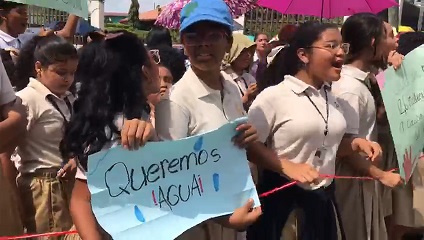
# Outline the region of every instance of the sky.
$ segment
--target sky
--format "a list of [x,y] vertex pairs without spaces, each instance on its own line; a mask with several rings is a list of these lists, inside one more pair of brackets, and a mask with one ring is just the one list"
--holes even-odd
[[[105,12],[128,12],[131,1],[132,0],[106,0],[105,3]],[[173,0],[139,0],[140,6],[140,13],[145,11],[152,10],[154,7],[156,3],[156,5],[160,5],[162,6],[172,1]]]

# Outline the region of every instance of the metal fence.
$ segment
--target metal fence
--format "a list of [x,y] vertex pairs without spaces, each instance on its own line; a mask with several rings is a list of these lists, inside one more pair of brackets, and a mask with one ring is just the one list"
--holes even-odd
[[[312,20],[320,20],[322,18],[302,15],[285,15],[273,10],[266,8],[259,7],[245,14],[245,18],[244,28],[245,26],[244,34],[250,35],[254,35],[258,33],[266,33],[273,36],[276,35],[281,27],[286,24],[297,24]],[[335,18],[333,19],[322,19],[323,22],[331,22],[341,26],[343,22],[343,18]]]
[[29,6],[28,9],[28,21],[29,27],[39,27],[45,25],[46,23],[50,23],[56,21],[66,21],[68,17],[68,13],[66,12],[52,9],[34,6]]

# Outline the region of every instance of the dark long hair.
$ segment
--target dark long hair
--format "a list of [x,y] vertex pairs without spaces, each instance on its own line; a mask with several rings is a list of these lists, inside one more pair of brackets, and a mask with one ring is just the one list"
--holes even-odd
[[22,48],[20,49],[16,64],[16,68],[14,80],[15,82],[12,83],[16,88],[17,91],[21,90],[26,87],[29,82],[29,78],[31,77],[35,78],[36,76],[35,69],[34,64],[35,66],[34,53],[35,49],[38,43],[43,37],[39,36],[34,36],[31,40],[24,44]]
[[[344,43],[349,43],[350,45],[349,53],[346,58],[346,63],[350,63],[357,59],[364,51],[372,51],[375,56],[376,50],[378,46],[382,40],[385,36],[385,31],[384,24],[383,20],[376,15],[371,13],[359,13],[351,16],[346,20],[342,27],[341,32]],[[384,68],[388,65],[381,59],[374,63],[376,68]],[[372,45],[370,44],[374,38],[374,44]]]
[[406,55],[413,50],[418,47],[424,44],[424,32],[408,32],[406,33],[402,33],[399,37],[398,47],[397,51],[402,55]]
[[74,114],[66,128],[64,138],[61,145],[61,151],[65,160],[76,157],[85,169],[87,165],[87,156],[102,149],[112,136],[106,133],[105,129],[110,129],[113,134],[120,134],[114,123],[115,117],[120,114],[129,119],[135,118],[140,119],[144,112],[150,112],[149,106],[142,90],[142,86],[144,79],[142,72],[142,66],[150,67],[150,59],[142,41],[138,39],[136,35],[125,31],[119,32],[111,33],[113,37],[107,36],[104,41],[90,43],[83,47],[80,53],[79,65],[75,75],[75,80],[81,84],[78,94],[78,98],[74,104]]
[[165,46],[172,47],[172,37],[170,32],[168,29],[161,26],[154,26],[148,33],[145,41],[147,45],[150,49],[157,48]]
[[77,49],[65,39],[56,35],[50,35],[48,36],[36,36],[26,43],[19,52],[19,55],[16,64],[16,70],[15,72],[13,85],[15,86],[17,91],[21,90],[27,86],[30,77],[36,77],[35,68],[35,62],[39,61],[43,67],[47,67],[52,64],[59,62],[66,61],[69,59],[77,59]]
[[299,58],[297,54],[298,49],[302,48],[306,49],[313,45],[313,43],[319,40],[323,32],[328,29],[337,29],[337,25],[328,23],[323,23],[315,21],[310,21],[302,24],[298,27],[293,36],[289,41],[288,45],[282,50],[277,54],[273,61],[268,67],[264,74],[264,77],[260,78],[261,83],[258,89],[262,90],[267,87],[275,85],[279,83],[283,80],[285,75],[290,75],[294,76],[303,68],[304,64]]
[[180,80],[183,76],[186,71],[185,59],[184,58],[183,54],[181,54],[181,52],[174,48],[166,46],[162,46],[158,48],[161,58],[160,65],[161,65],[167,68],[171,73],[173,77],[174,82],[172,83],[174,84]]

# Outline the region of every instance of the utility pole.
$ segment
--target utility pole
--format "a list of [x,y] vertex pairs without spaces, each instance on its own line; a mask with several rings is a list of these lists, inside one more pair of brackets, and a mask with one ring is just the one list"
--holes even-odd
[[90,19],[91,25],[98,28],[103,29],[104,29],[104,4],[105,0],[89,0],[88,3]]
[[[399,12],[399,6],[395,6],[388,9],[388,20],[389,24],[390,24],[397,29],[398,29],[399,25],[400,25]],[[395,3],[396,1],[399,5],[399,0],[395,0]]]

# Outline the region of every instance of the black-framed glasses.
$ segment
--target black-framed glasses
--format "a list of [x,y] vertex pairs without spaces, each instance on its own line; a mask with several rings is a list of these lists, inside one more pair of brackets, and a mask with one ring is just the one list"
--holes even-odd
[[215,31],[213,32],[209,32],[205,34],[201,34],[194,32],[188,32],[183,34],[182,37],[185,45],[190,46],[194,46],[202,44],[215,44],[219,42],[221,40],[227,37],[228,37],[226,33],[222,31]]
[[149,51],[153,59],[156,64],[160,64],[161,60],[160,55],[160,51],[157,49],[153,49],[149,50]]
[[336,53],[340,48],[346,54],[348,54],[350,49],[350,44],[348,43],[342,43],[340,44],[336,43],[332,43],[330,42],[323,46],[310,46],[307,48],[314,48],[326,50],[331,52],[332,53]]

